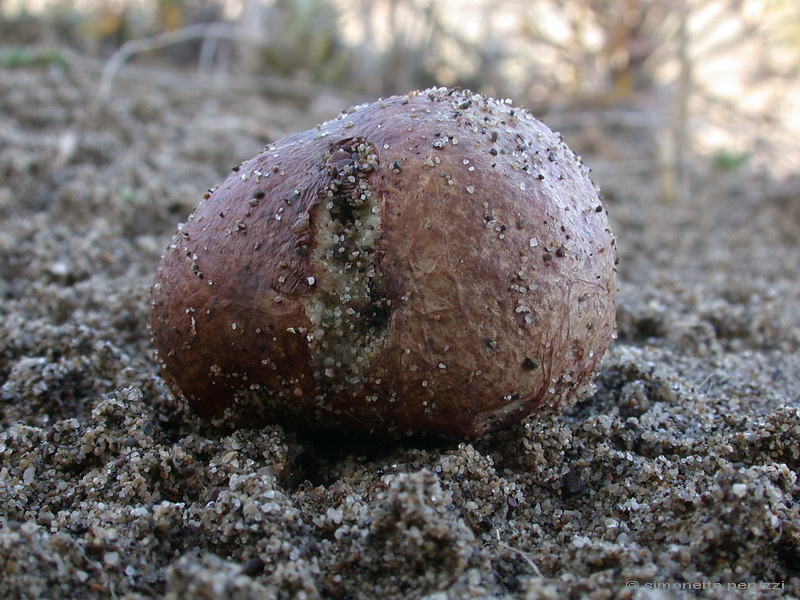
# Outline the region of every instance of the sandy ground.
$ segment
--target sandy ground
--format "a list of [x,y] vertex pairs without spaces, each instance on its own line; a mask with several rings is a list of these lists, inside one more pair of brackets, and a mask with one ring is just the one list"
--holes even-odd
[[603,182],[620,248],[619,336],[603,363],[592,394],[560,415],[529,420],[490,438],[469,443],[389,444],[366,440],[315,438],[277,426],[226,434],[207,428],[169,395],[154,366],[147,328],[148,290],[161,251],[203,192],[269,141],[336,114],[247,95],[158,90],[120,82],[110,103],[97,101],[97,80],[73,70],[42,66],[0,70],[0,593],[3,598],[507,598],[775,598],[800,596],[800,341],[800,185],[743,169],[732,174],[697,166],[691,200],[680,204],[660,204],[653,181],[606,175]]

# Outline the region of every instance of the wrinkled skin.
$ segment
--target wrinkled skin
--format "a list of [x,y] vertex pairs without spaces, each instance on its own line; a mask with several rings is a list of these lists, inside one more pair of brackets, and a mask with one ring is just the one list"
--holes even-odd
[[[542,123],[520,109],[470,93],[438,89],[360,106],[317,128],[276,142],[248,161],[201,202],[163,256],[153,288],[152,333],[165,378],[201,415],[242,426],[277,421],[291,426],[336,428],[397,437],[424,432],[458,438],[476,436],[573,398],[589,379],[612,339],[615,320],[615,245],[599,195],[579,158]],[[345,279],[368,271],[370,283],[353,283],[367,300],[342,299],[341,308],[351,310],[342,327],[322,323],[313,306],[333,307],[344,284],[334,282],[336,267],[346,271]],[[335,365],[322,344],[345,329],[338,351],[351,342],[363,360],[353,367]],[[363,262],[344,265],[322,231],[355,231],[341,245]],[[367,206],[359,206],[358,194],[367,190]]]

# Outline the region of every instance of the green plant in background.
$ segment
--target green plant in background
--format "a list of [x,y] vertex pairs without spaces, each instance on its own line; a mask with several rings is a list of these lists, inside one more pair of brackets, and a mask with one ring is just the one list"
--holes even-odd
[[329,0],[277,0],[267,8],[265,39],[265,45],[260,54],[262,67],[266,73],[290,76],[303,75],[319,83],[340,85],[345,82],[350,63],[348,51],[343,42],[338,11]]
[[721,171],[730,172],[737,171],[747,164],[750,158],[749,153],[743,152],[736,152],[724,149],[716,152],[713,158],[715,166]]
[[63,52],[55,48],[41,48],[25,46],[19,46],[4,50],[0,54],[0,67],[7,68],[24,68],[42,66],[57,66],[65,69],[69,66],[69,62]]
[[121,199],[124,204],[129,205],[134,205],[136,201],[136,197],[133,189],[128,186],[124,186],[120,191]]

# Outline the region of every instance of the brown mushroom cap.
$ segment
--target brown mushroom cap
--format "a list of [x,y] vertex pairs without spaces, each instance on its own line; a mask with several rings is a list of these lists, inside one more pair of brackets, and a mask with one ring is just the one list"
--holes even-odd
[[551,130],[524,110],[469,92],[434,89],[356,107],[317,128],[277,141],[241,166],[201,202],[175,236],[161,261],[152,292],[152,334],[165,378],[201,415],[244,426],[276,421],[297,427],[339,428],[397,437],[428,432],[457,437],[475,436],[573,398],[592,373],[610,343],[614,331],[616,283],[615,244],[599,194],[580,159]]

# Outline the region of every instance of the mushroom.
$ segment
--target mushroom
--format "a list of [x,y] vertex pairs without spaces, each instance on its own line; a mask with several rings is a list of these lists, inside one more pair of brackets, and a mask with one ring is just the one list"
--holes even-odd
[[557,408],[576,396],[587,383],[612,339],[615,325],[616,268],[614,240],[600,196],[580,158],[557,135],[523,109],[471,92],[436,88],[354,107],[328,123],[273,143],[241,166],[203,199],[173,239],[161,261],[152,290],[151,332],[165,380],[203,417],[241,427],[277,422],[298,428],[325,428],[395,437],[428,433],[457,438],[473,437],[507,425],[537,411]]

